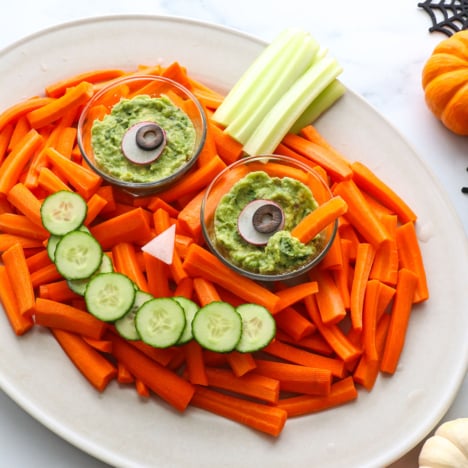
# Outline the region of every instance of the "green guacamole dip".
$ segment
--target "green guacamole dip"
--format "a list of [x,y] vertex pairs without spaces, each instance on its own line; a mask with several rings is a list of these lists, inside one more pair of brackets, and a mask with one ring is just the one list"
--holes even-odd
[[[95,156],[96,163],[102,171],[114,177],[124,181],[141,183],[157,181],[173,174],[191,158],[196,136],[194,127],[188,116],[179,108],[172,103],[168,97],[164,96],[153,98],[147,95],[140,95],[130,99],[123,99],[113,106],[112,111],[101,120],[94,121],[91,132],[91,142]],[[123,155],[121,148],[122,139],[126,131],[135,124],[144,121],[148,121],[156,123],[166,131],[167,143],[161,155],[153,162],[147,165],[138,165],[131,162]]]
[[[214,227],[218,249],[234,264],[251,272],[263,274],[276,274],[283,273],[297,269],[318,253],[322,242],[319,236],[306,245],[290,235],[290,231],[308,214],[318,206],[309,188],[297,180],[287,177],[270,177],[265,171],[257,171],[249,174],[237,182],[228,193],[223,196],[215,212]],[[267,244],[263,246],[253,245],[244,240],[238,231],[237,220],[244,207],[252,201],[260,199],[271,200],[281,206],[283,210],[285,221],[283,229],[274,233],[269,239]]]

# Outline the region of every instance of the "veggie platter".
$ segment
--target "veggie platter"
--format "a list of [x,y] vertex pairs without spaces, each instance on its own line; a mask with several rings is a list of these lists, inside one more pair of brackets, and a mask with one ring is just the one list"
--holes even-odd
[[[395,373],[391,376],[379,375],[371,392],[360,387],[358,398],[346,404],[313,414],[288,419],[287,426],[276,439],[191,406],[181,413],[158,398],[139,398],[133,386],[113,382],[101,393],[86,382],[47,330],[37,327],[20,337],[14,335],[4,313],[0,318],[0,382],[2,389],[30,414],[65,439],[94,456],[115,466],[254,466],[260,463],[270,466],[386,466],[409,450],[428,434],[450,405],[466,371],[468,352],[466,333],[468,318],[463,312],[467,276],[466,240],[453,212],[434,179],[400,135],[353,91],[348,90],[317,122],[317,128],[329,142],[351,161],[362,161],[392,187],[418,215],[417,230],[430,293],[429,300],[415,306],[410,318],[405,346]],[[49,29],[14,44],[0,54],[0,69],[4,78],[0,96],[2,108],[7,108],[28,97],[41,94],[49,84],[92,69],[135,69],[141,65],[180,63],[201,83],[225,94],[266,45],[260,41],[239,32],[208,24],[167,17],[127,16],[85,20]]]

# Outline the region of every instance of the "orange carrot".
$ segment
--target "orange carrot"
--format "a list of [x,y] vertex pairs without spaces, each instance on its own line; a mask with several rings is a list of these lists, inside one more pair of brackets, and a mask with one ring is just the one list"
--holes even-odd
[[279,297],[267,289],[255,282],[238,274],[225,265],[212,254],[197,244],[193,244],[189,247],[188,252],[183,264],[184,268],[188,274],[194,277],[201,276],[223,287],[232,291],[247,302],[255,302],[268,308],[274,310],[279,300]]
[[82,339],[79,335],[58,329],[51,329],[52,333],[70,359],[84,376],[99,392],[103,392],[111,380],[115,378],[117,374],[116,368],[101,354]]
[[49,299],[37,298],[34,308],[34,312],[36,324],[51,328],[61,329],[91,338],[98,339],[102,338],[106,329],[106,324],[88,313],[71,306]]
[[316,327],[305,317],[294,308],[291,306],[282,310],[275,315],[277,327],[292,337],[294,340],[299,341],[303,338],[310,335],[315,331]]
[[266,347],[264,348],[264,352],[276,357],[280,358],[293,363],[315,368],[329,369],[333,376],[340,378],[344,377],[344,364],[342,360],[329,357],[306,351],[279,341],[280,340],[275,340]]
[[219,415],[275,437],[279,436],[285,424],[287,417],[286,411],[275,406],[259,403],[212,390],[204,387],[197,387],[191,403],[192,405]]
[[148,292],[157,297],[166,297],[171,296],[171,291],[169,283],[169,269],[167,264],[156,258],[144,252],[143,256],[147,278],[148,286]]
[[44,267],[51,265],[52,263],[46,250],[44,248],[37,252],[36,254],[32,255],[27,258],[27,263],[29,271],[32,273]]
[[6,234],[0,233],[0,252],[4,252],[6,250],[10,248],[15,244],[19,244],[25,249],[36,249],[42,247],[42,241],[28,237],[24,237],[19,235],[10,234]]
[[217,150],[213,132],[212,126],[215,125],[207,118],[206,127],[206,132],[205,141],[202,149],[198,157],[198,165],[202,166],[208,163],[216,154],[217,157]]
[[65,94],[38,108],[31,111],[26,114],[26,115],[32,128],[39,128],[54,122],[69,112],[73,112],[80,106],[86,103],[92,96],[94,91],[92,84],[85,82],[81,82],[75,86],[68,88]]
[[199,305],[203,306],[213,302],[222,300],[216,288],[212,282],[202,277],[194,277],[193,280],[193,286]]
[[227,165],[231,164],[238,160],[243,154],[243,146],[229,135],[221,129],[216,125],[213,125],[211,128],[214,140],[216,145],[217,153],[221,158]]
[[31,273],[31,281],[34,288],[36,288],[43,284],[45,284],[60,280],[62,277],[56,268],[55,264],[49,263],[48,265],[38,269]]
[[235,393],[239,395],[246,396],[272,404],[277,404],[279,397],[280,384],[278,380],[261,374],[248,374],[241,377],[236,376],[229,369],[213,368],[207,368],[206,371],[209,386]]
[[291,231],[291,235],[297,238],[304,243],[308,243],[313,239],[324,229],[331,224],[336,221],[338,217],[344,214],[347,210],[347,204],[340,196],[336,196],[319,206],[300,221]]
[[364,353],[366,353],[369,359],[377,361],[378,359],[378,354],[376,338],[378,307],[381,283],[376,280],[369,280],[366,287],[363,309],[363,324],[362,328],[363,346]]
[[211,182],[214,177],[227,166],[218,155],[215,154],[203,165],[184,176],[182,180],[160,194],[160,197],[167,202],[173,202],[188,194],[195,193],[202,189]]
[[17,298],[18,307],[21,314],[26,314],[30,312],[34,305],[35,300],[35,296],[30,273],[26,261],[24,250],[20,244],[16,244],[3,252],[2,257],[6,270],[11,282],[14,293]]
[[316,301],[313,297],[305,299],[306,308],[308,313],[309,314],[321,335],[340,358],[346,363],[351,361],[358,357],[362,352],[350,342],[337,324],[328,324],[324,323],[321,317]]
[[100,69],[96,70],[91,70],[71,76],[50,84],[45,87],[45,92],[47,96],[55,98],[59,97],[65,93],[68,88],[72,88],[84,81],[91,83],[96,83],[103,82],[120,77],[125,74],[122,70],[116,69]]
[[117,362],[117,381],[121,384],[133,383],[135,380],[131,373],[128,370],[126,366],[124,366],[121,362]]
[[320,270],[310,273],[310,276],[316,280],[318,284],[318,293],[315,295],[321,319],[324,324],[332,324],[340,322],[346,315],[346,311],[342,295],[333,278],[331,272],[324,270]]
[[23,335],[34,326],[34,321],[31,315],[22,314],[18,305],[18,299],[13,289],[13,282],[11,281],[4,265],[0,265],[0,299],[3,305],[4,311],[15,334],[19,336]]
[[75,127],[71,127],[67,126],[67,127],[62,128],[59,134],[55,148],[59,153],[68,158],[71,159],[73,150],[75,146],[76,142],[77,128]]
[[367,284],[374,257],[375,257],[375,249],[370,243],[360,243],[358,246],[354,272],[351,289],[351,301],[350,306],[352,327],[358,330],[362,330],[362,319],[364,298]]
[[80,297],[70,289],[66,280],[60,280],[50,283],[46,284],[42,284],[39,286],[38,297],[55,301],[61,303],[69,301],[73,299],[77,299]]
[[7,196],[8,201],[21,213],[27,217],[31,222],[38,226],[43,227],[40,211],[41,207],[41,203],[31,191],[22,183],[16,183],[10,190]]
[[152,234],[149,221],[142,208],[135,208],[124,213],[96,224],[90,228],[91,232],[101,245],[104,250],[110,249],[114,245],[119,242],[135,242],[141,245],[147,242],[152,238]]
[[365,241],[370,243],[377,247],[383,241],[391,238],[376,215],[370,210],[366,201],[359,188],[353,180],[346,180],[336,184],[333,189],[334,194],[342,197],[346,202],[348,206],[348,210],[345,216],[353,226],[363,237]]
[[52,102],[53,102],[53,99],[48,97],[33,97],[26,100],[17,103],[13,105],[4,111],[0,115],[0,131],[4,129],[8,125],[11,123],[15,123],[20,117],[27,114],[32,111]]
[[415,293],[417,289],[418,280],[418,276],[410,270],[403,268],[399,272],[395,296],[391,312],[391,319],[380,368],[382,372],[393,374],[396,370],[401,354],[405,340]]
[[290,286],[282,290],[277,291],[276,294],[280,299],[276,307],[272,312],[276,313],[302,300],[306,297],[310,295],[318,293],[318,283],[315,281],[307,281],[296,285]]
[[119,242],[112,247],[112,257],[116,271],[122,273],[130,278],[138,287],[140,289],[144,291],[148,291],[148,284],[145,276],[139,265],[136,251],[134,245],[129,242]]
[[86,217],[84,221],[84,225],[89,226],[102,211],[108,202],[107,200],[97,193],[94,193],[87,202],[88,207]]
[[226,354],[226,358],[229,365],[232,371],[235,375],[239,377],[244,375],[255,369],[256,366],[255,361],[251,353],[241,353],[237,351],[233,351]]
[[0,213],[0,230],[1,232],[39,240],[45,240],[49,235],[45,229],[33,223],[24,215],[9,212],[5,213]]
[[0,177],[0,193],[7,194],[14,185],[18,183],[21,173],[31,159],[41,143],[43,138],[36,130],[33,129],[28,132],[9,154],[3,162],[1,166]]
[[167,67],[161,72],[161,76],[171,79],[177,82],[191,91],[192,85],[188,78],[186,69],[178,62],[174,61]]
[[400,263],[401,267],[409,269],[416,274],[418,279],[416,293],[415,291],[414,302],[421,302],[427,300],[429,297],[429,293],[426,274],[421,250],[418,241],[414,223],[408,222],[398,227],[396,234],[396,238],[398,249]]
[[341,238],[338,228],[335,233],[335,237],[327,253],[323,259],[320,264],[320,268],[323,269],[333,270],[334,271],[343,269],[343,258]]
[[93,348],[101,352],[106,354],[110,354],[112,350],[112,344],[110,341],[101,339],[96,339],[84,336],[82,336],[83,340],[87,343]]
[[183,411],[191,401],[195,390],[193,386],[174,372],[153,361],[140,351],[113,333],[109,333],[109,338],[112,342],[113,348],[112,353],[118,361],[123,363],[132,375],[146,384],[151,390],[178,410]]
[[12,151],[24,137],[31,129],[28,121],[25,116],[21,116],[16,123],[8,145],[8,151]]
[[38,185],[50,193],[54,193],[61,190],[71,190],[67,184],[54,172],[47,167],[42,167],[39,171],[37,182],[38,182]]
[[283,143],[288,147],[311,160],[315,163],[323,167],[332,178],[336,181],[350,179],[352,175],[352,171],[348,162],[335,152],[326,147],[310,141],[301,135],[291,134],[287,134],[283,139]]
[[353,171],[353,179],[360,188],[367,192],[381,202],[385,206],[397,214],[401,222],[405,223],[411,221],[415,221],[417,217],[413,210],[408,205],[399,195],[386,184],[374,173],[364,163],[356,161],[350,165]]
[[276,379],[280,382],[280,387],[281,391],[314,395],[326,395],[330,393],[332,378],[331,372],[327,369],[322,369],[287,363],[260,359],[255,359],[256,365],[255,374],[260,374],[271,378]]
[[14,128],[13,124],[10,123],[0,130],[0,165],[2,164],[6,156],[9,151],[9,145],[11,137],[13,133]]
[[331,356],[334,352],[332,348],[329,345],[324,339],[321,334],[316,331],[311,335],[305,337],[298,341],[295,340],[291,337],[285,333],[278,329],[276,334],[276,338],[281,341],[288,344],[292,344],[309,351],[327,356]]
[[53,165],[55,170],[60,174],[86,199],[90,198],[96,191],[101,184],[103,179],[91,170],[81,165],[76,163],[62,155],[58,151],[51,147],[46,149],[46,156]]
[[179,282],[174,290],[173,296],[180,296],[184,297],[188,299],[191,299],[193,294],[193,280],[191,277],[187,276],[187,277],[183,279]]
[[204,386],[208,385],[208,381],[205,364],[203,358],[203,352],[201,347],[194,339],[184,345],[184,352],[185,356],[186,368],[187,373],[189,382],[193,384],[204,385]]
[[150,396],[150,391],[147,385],[142,381],[138,379],[135,379],[135,388],[139,396],[143,398],[149,398]]
[[325,396],[302,395],[281,399],[278,404],[278,407],[285,410],[289,417],[293,417],[308,414],[314,413],[338,406],[351,401],[355,400],[358,396],[357,390],[354,384],[352,377],[347,377],[331,385],[331,389],[329,394]]

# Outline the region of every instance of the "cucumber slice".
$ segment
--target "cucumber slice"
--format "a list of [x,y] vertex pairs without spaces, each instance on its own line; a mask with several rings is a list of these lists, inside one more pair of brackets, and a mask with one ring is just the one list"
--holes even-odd
[[141,290],[137,290],[135,296],[134,302],[130,310],[122,317],[115,321],[114,325],[119,334],[124,338],[131,341],[140,340],[140,335],[139,335],[135,325],[135,316],[138,309],[146,302],[154,298],[152,295],[146,292]]
[[55,249],[55,265],[62,276],[66,279],[82,279],[91,277],[98,269],[102,261],[103,251],[98,241],[91,235],[86,232],[76,230],[64,235],[58,243]]
[[186,324],[183,332],[177,343],[179,346],[188,342],[193,338],[192,329],[192,320],[199,308],[198,304],[191,300],[182,296],[176,296],[172,298],[183,308],[186,320]]
[[236,350],[243,353],[247,353],[257,351],[263,348],[269,344],[275,336],[276,332],[276,323],[271,313],[264,307],[257,304],[247,303],[238,306],[236,309],[242,319],[243,329],[241,338],[236,347]]
[[235,349],[242,335],[242,321],[241,317],[234,307],[230,304],[222,301],[215,301],[201,307],[195,315],[192,322],[192,331],[194,339],[204,348],[213,351],[223,353],[229,352]]
[[[62,238],[64,236],[62,236],[51,234],[47,242],[47,251],[49,258],[52,262],[55,262],[55,250],[58,243]],[[82,225],[77,230],[89,233],[90,233],[90,231],[86,226]]]
[[50,195],[45,199],[41,206],[41,219],[44,227],[52,234],[61,236],[75,230],[83,224],[87,214],[87,205],[85,200],[77,193],[65,190],[61,190]]
[[103,253],[101,263],[99,267],[95,273],[91,277],[91,278],[67,280],[68,285],[71,290],[77,294],[84,296],[86,288],[88,284],[90,279],[94,276],[101,273],[108,273],[113,271],[113,265],[111,260],[108,255],[104,254]]
[[182,307],[176,301],[171,298],[162,297],[160,298],[154,298],[144,303],[137,311],[135,317],[135,325],[139,335],[144,342],[154,347],[161,348],[166,348],[177,343],[183,332],[186,322],[185,315]]
[[112,272],[108,273],[101,273],[91,278],[86,288],[84,297],[88,311],[97,318],[103,321],[109,322],[117,320],[124,316],[132,307],[136,293],[133,282],[127,276],[117,272]]

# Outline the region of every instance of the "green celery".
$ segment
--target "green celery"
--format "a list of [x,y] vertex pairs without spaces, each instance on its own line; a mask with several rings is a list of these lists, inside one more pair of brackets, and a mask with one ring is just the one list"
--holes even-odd
[[291,128],[288,132],[295,133],[299,133],[299,131],[307,125],[313,123],[345,93],[346,89],[344,85],[339,81],[336,78],[332,83],[327,86],[308,107]]
[[280,33],[258,56],[241,76],[229,92],[211,118],[219,124],[226,127],[237,114],[244,104],[255,91],[256,86],[262,80],[269,68],[271,68],[292,41],[299,35],[307,34],[295,28],[287,28]]
[[244,146],[244,152],[250,155],[263,154],[271,154],[297,120],[315,98],[343,71],[336,59],[329,57],[324,57],[309,68],[278,101],[261,122]]
[[268,112],[281,97],[308,68],[312,63],[319,48],[318,43],[309,35],[297,34],[295,38],[278,58],[273,61],[265,71],[261,79],[252,84],[252,89],[248,96],[244,97],[242,104],[232,120],[225,129],[228,134],[241,143],[244,144]]

